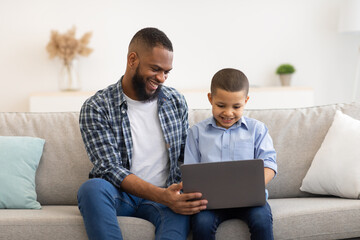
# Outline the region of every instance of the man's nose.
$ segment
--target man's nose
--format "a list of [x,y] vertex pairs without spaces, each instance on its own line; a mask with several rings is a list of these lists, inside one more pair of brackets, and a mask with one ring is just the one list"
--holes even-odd
[[157,80],[161,83],[164,83],[167,78],[167,74],[166,74],[163,72],[159,73],[156,75]]

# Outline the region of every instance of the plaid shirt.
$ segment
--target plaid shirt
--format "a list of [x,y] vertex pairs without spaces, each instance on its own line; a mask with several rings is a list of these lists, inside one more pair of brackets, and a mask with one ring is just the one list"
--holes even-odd
[[[115,84],[111,85],[103,90],[98,91],[95,95],[86,100],[82,107],[79,120],[82,137],[89,157],[94,166],[89,175],[90,178],[103,178],[119,188],[123,179],[131,173],[129,169],[132,161],[133,143],[131,136],[130,123],[127,113],[127,104],[122,87],[122,78]],[[169,175],[166,182],[167,186],[181,181],[181,176],[178,161],[183,162],[184,148],[188,126],[188,108],[184,97],[173,88],[162,86],[161,91],[158,97],[158,111],[160,122],[164,135],[170,163],[170,168]]]

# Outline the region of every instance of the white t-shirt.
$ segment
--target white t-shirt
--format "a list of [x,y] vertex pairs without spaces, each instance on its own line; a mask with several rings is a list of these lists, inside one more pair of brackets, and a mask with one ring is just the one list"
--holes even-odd
[[158,108],[157,99],[150,102],[135,101],[126,96],[125,95],[128,105],[128,110],[127,112],[130,122],[133,145],[132,163],[131,164],[130,171],[144,180],[160,187],[165,187],[167,178],[169,174],[169,161],[163,132],[161,128],[158,113]]

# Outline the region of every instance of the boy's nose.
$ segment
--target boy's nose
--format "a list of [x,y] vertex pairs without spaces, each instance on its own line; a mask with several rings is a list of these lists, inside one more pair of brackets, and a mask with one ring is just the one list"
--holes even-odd
[[227,109],[225,111],[224,109],[223,115],[229,117],[227,116],[232,116],[232,111]]

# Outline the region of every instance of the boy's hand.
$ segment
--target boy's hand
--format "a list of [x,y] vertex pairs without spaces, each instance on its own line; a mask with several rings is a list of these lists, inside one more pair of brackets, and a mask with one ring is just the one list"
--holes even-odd
[[182,182],[179,184],[173,184],[167,188],[165,189],[163,197],[164,197],[164,204],[174,211],[174,212],[185,215],[190,215],[195,214],[201,211],[202,210],[206,209],[206,205],[208,201],[204,199],[200,199],[202,196],[202,194],[198,192],[196,193],[182,193],[181,195],[180,191],[183,187]]

